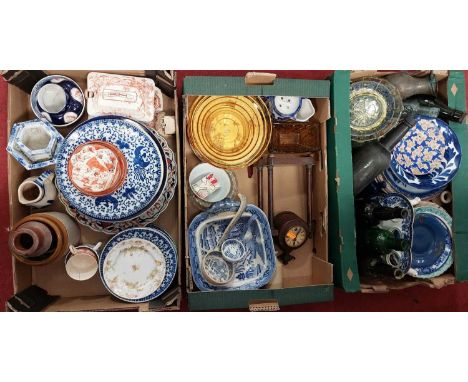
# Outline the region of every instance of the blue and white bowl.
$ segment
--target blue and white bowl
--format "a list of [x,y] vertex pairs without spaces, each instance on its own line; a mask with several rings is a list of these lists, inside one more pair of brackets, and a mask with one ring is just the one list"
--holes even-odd
[[85,108],[85,99],[83,91],[75,81],[65,76],[59,75],[51,75],[42,79],[33,87],[30,98],[31,106],[33,111],[38,118],[45,120],[58,127],[63,127],[71,125],[75,122],[83,115]]
[[302,98],[295,96],[270,96],[269,99],[271,107],[271,111],[276,120],[282,120],[295,119],[296,116],[301,108],[302,102]]
[[37,119],[14,124],[10,133],[7,150],[20,164],[28,170],[32,170],[49,166],[54,164],[57,154],[64,139],[62,135],[48,122]]

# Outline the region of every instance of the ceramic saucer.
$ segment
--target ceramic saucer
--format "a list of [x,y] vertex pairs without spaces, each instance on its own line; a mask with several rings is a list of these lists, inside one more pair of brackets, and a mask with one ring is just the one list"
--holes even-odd
[[415,214],[413,228],[413,233],[412,256],[411,268],[408,274],[417,278],[430,278],[438,276],[444,273],[453,263],[453,259],[452,254],[453,250],[452,231],[451,227],[452,223],[451,217],[444,209],[433,203],[424,202],[414,208]]
[[162,147],[167,164],[167,176],[166,187],[156,202],[147,210],[134,219],[121,222],[105,222],[92,219],[87,216],[82,214],[74,208],[70,206],[64,197],[59,192],[59,198],[64,205],[68,213],[81,224],[86,226],[97,232],[102,232],[108,234],[115,234],[123,230],[134,227],[145,226],[153,222],[166,210],[175,193],[177,184],[177,165],[174,154],[163,137],[156,133],[154,137],[158,140]]
[[[67,137],[61,146],[56,162],[56,182],[57,188],[70,205],[82,214],[96,220],[109,222],[131,220],[138,216],[151,206],[160,196],[164,189],[167,175],[167,165],[161,145],[146,128],[134,121],[119,117],[98,117],[84,122],[74,129]],[[93,141],[104,141],[113,145],[124,155],[127,165],[127,172],[123,185],[109,195],[96,197],[84,194],[72,184],[68,170],[68,163],[76,148],[82,144]]]
[[77,83],[70,78],[60,75],[52,75],[44,78],[37,82],[31,92],[30,101],[33,112],[40,119],[44,119],[56,126],[61,127],[68,126],[77,121],[83,114],[85,107],[85,101],[83,92]]
[[152,228],[131,228],[116,235],[107,243],[102,252],[99,261],[99,273],[104,285],[110,293],[122,300],[129,302],[140,303],[149,301],[163,294],[173,281],[177,270],[177,251],[174,243],[167,233],[160,229]]
[[276,258],[273,240],[267,217],[256,205],[249,204],[241,217],[229,235],[229,239],[236,239],[242,242],[246,253],[244,259],[234,264],[234,276],[232,280],[223,285],[211,285],[204,277],[201,268],[203,257],[215,248],[225,229],[239,207],[239,202],[227,199],[215,204],[209,209],[201,213],[194,218],[188,227],[190,265],[194,282],[201,291],[220,290],[238,290],[257,289],[267,284],[273,276],[276,266]]
[[351,135],[352,140],[358,142],[363,142],[378,139],[383,136],[394,127],[398,123],[403,107],[403,103],[397,89],[388,81],[382,78],[375,78],[369,77],[353,82],[350,87],[350,113]]
[[423,116],[417,116],[415,124],[395,147],[392,152],[392,157],[390,165],[391,170],[401,181],[418,190],[432,190],[441,188],[448,184],[456,174],[461,160],[461,149],[456,135],[445,122],[439,119]]

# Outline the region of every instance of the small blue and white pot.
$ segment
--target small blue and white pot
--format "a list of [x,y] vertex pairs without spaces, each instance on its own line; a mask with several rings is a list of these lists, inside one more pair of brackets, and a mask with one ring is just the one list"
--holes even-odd
[[60,75],[50,75],[40,80],[32,89],[30,100],[32,109],[36,116],[41,119],[46,120],[55,126],[60,127],[68,126],[77,121],[83,115],[85,108],[85,99],[83,91],[75,81],[67,77]]
[[313,105],[311,100],[307,98],[284,96],[273,96],[269,98],[271,107],[271,111],[275,119],[280,120],[294,120],[300,122],[307,122],[315,113],[315,109]]

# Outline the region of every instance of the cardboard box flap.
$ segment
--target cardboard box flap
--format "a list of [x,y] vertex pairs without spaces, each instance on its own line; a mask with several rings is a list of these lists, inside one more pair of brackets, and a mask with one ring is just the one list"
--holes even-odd
[[183,95],[210,95],[214,96],[218,95],[233,96],[245,95],[258,96],[275,96],[279,95],[288,96],[299,96],[309,98],[328,98],[330,94],[330,84],[329,80],[276,79],[272,85],[246,85],[244,77],[203,76],[189,76],[184,79]]
[[[468,202],[466,198],[468,194],[468,156],[462,155],[457,175],[452,181],[453,209],[453,226],[455,250],[454,254],[455,274],[458,281],[464,281],[468,280],[468,258],[466,250],[468,247],[468,220],[465,215],[468,208]],[[447,84],[448,106],[459,110],[466,111],[466,94],[464,73],[461,71],[451,71]],[[466,123],[449,122],[450,127],[456,133],[461,147],[462,153],[468,153],[468,142],[467,127]]]

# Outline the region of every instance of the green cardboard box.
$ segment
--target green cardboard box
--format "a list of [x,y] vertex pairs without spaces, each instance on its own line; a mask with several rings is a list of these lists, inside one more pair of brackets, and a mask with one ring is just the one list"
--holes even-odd
[[[451,188],[453,199],[452,207],[454,247],[454,274],[449,273],[430,280],[424,281],[367,280],[360,277],[357,266],[352,164],[349,106],[349,87],[351,79],[372,75],[383,75],[387,73],[363,71],[359,72],[341,71],[336,71],[331,80],[331,103],[332,117],[328,122],[328,156],[329,188],[329,210],[330,218],[329,227],[330,259],[334,266],[334,277],[336,284],[348,292],[353,292],[361,290],[372,291],[386,291],[390,289],[399,289],[417,284],[424,284],[438,288],[456,282],[468,280],[468,228],[467,202],[465,198],[468,193],[468,155],[463,155],[458,174],[452,182]],[[465,84],[464,73],[460,71],[433,71],[439,81],[439,91],[443,97],[447,98],[448,106],[461,110],[466,111]],[[466,124],[450,122],[450,126],[457,134],[463,153],[468,153],[468,129]]]
[[[260,309],[275,309],[279,306],[286,305],[328,301],[333,299],[333,267],[328,261],[328,231],[326,136],[326,122],[330,116],[329,104],[329,81],[322,81],[291,79],[277,79],[271,84],[265,84],[265,77],[268,83],[269,76],[264,74],[254,74],[247,77],[185,77],[183,87],[183,133],[184,137],[183,152],[184,162],[185,215],[186,243],[188,243],[187,229],[192,219],[200,212],[191,201],[187,193],[190,187],[187,180],[192,168],[200,162],[193,152],[187,140],[187,114],[191,104],[196,97],[202,95],[248,95],[261,96],[278,95],[307,97],[313,100],[316,110],[315,116],[320,124],[322,154],[318,165],[314,166],[314,216],[317,228],[314,235],[316,253],[312,253],[312,245],[310,241],[294,253],[297,259],[284,267],[278,266],[279,271],[269,285],[262,289],[239,291],[199,291],[192,280],[189,252],[186,247],[186,283],[188,295],[188,305],[190,310],[204,310],[241,308]],[[289,168],[275,172],[275,212],[286,209],[292,210],[305,219],[305,189],[300,168]],[[256,175],[249,179],[247,169],[234,170],[238,181],[238,190],[246,195],[250,203],[256,204]],[[252,85],[246,84],[246,80],[256,84]]]

